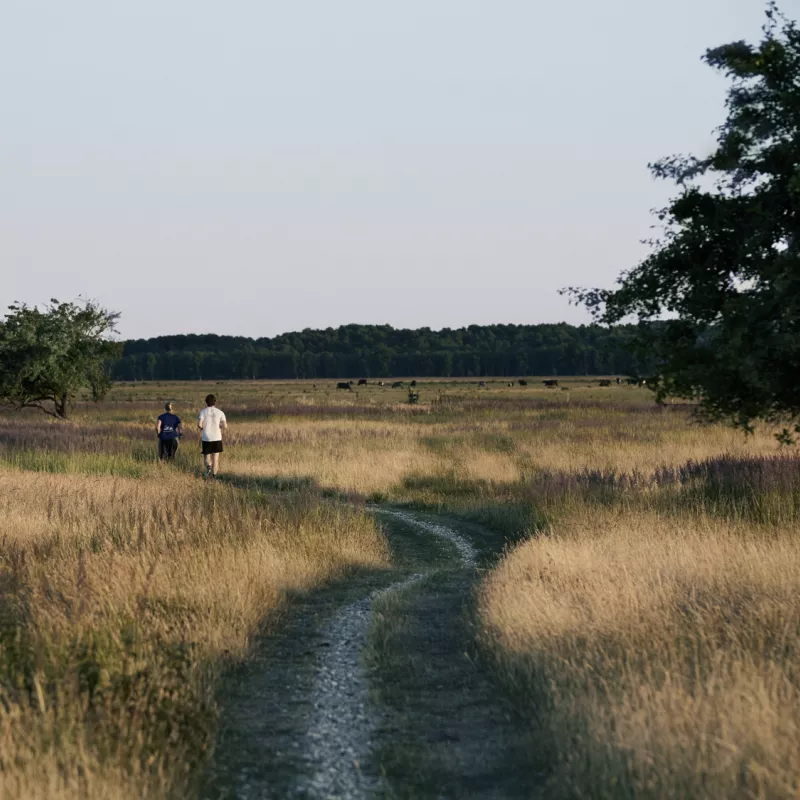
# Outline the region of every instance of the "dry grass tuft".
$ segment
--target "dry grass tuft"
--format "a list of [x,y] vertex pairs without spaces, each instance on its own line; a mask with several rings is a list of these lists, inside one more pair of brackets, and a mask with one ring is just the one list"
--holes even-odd
[[549,787],[554,796],[717,797],[795,797],[800,769],[800,698],[797,659],[800,652],[800,527],[767,530],[701,515],[682,519],[645,512],[585,508],[558,522],[550,533],[528,541],[509,554],[484,583],[479,600],[485,639],[502,673],[538,712],[534,724],[552,769]]

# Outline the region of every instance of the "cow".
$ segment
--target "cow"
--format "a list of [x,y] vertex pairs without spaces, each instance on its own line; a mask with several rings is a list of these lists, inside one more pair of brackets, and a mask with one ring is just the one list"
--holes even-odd
[[417,386],[417,382],[416,380],[412,380],[410,383],[411,388],[412,387],[416,387]]
[[486,382],[484,381],[479,381],[478,383],[478,387],[481,388],[486,388]]
[[351,382],[338,382],[336,386],[337,390],[345,390],[352,391],[352,387]]
[[368,384],[368,383],[367,379],[363,379],[363,378],[358,380],[358,386],[364,386]]
[[507,385],[509,388],[514,386],[514,383],[509,381]]
[[616,381],[617,385],[620,385],[621,383],[622,382],[620,377],[616,377]]
[[627,378],[626,381],[629,386],[634,386],[639,385],[640,382],[638,378]]
[[404,385],[403,381],[396,381],[391,384],[391,388],[402,388]]
[[383,387],[385,385],[384,381],[379,381],[377,385],[381,387]]
[[543,383],[547,388],[554,388],[559,386],[559,381],[556,379],[552,379],[548,380],[544,380]]
[[527,380],[523,379],[519,379],[517,383],[521,386],[527,386],[528,384]]
[[604,379],[599,381],[599,386],[602,387],[610,387],[611,385],[611,380]]

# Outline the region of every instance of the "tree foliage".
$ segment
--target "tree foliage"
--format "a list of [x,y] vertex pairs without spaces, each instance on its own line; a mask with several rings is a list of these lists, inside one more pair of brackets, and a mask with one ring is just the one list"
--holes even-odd
[[58,418],[68,418],[70,402],[80,388],[89,387],[95,400],[103,397],[110,385],[109,362],[121,355],[121,344],[107,338],[114,332],[118,314],[108,311],[89,301],[78,303],[63,303],[54,300],[43,310],[22,304],[11,305],[6,317],[0,324],[0,403],[16,408],[35,408]]
[[709,417],[731,419],[748,430],[755,418],[775,420],[800,416],[800,151],[800,30],[770,3],[762,41],[755,46],[741,41],[708,50],[704,62],[730,79],[726,105],[727,119],[717,132],[716,146],[708,157],[672,156],[650,166],[654,176],[676,182],[680,193],[657,215],[663,231],[642,263],[621,276],[615,289],[568,290],[593,311],[598,322],[613,324],[634,316],[640,321],[665,320],[661,326],[643,325],[637,342],[656,358],[661,376],[659,395],[698,397]]

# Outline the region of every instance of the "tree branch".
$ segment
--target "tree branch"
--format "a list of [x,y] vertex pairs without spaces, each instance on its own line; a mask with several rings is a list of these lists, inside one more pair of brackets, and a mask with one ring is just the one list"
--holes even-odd
[[63,419],[63,417],[59,416],[56,412],[45,407],[37,403],[25,403],[20,406],[20,408],[33,408],[37,409],[41,411],[47,415],[51,416],[57,419]]

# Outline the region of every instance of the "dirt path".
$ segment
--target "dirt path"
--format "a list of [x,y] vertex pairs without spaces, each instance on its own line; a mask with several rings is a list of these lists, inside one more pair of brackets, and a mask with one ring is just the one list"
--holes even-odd
[[389,575],[364,575],[300,601],[275,635],[265,638],[256,658],[233,676],[221,700],[224,710],[216,755],[201,798],[262,798],[477,797],[530,796],[517,793],[513,786],[522,786],[510,717],[496,696],[492,685],[468,654],[473,639],[468,611],[479,552],[469,537],[450,523],[407,511],[374,509],[387,525],[396,560],[404,569]]

